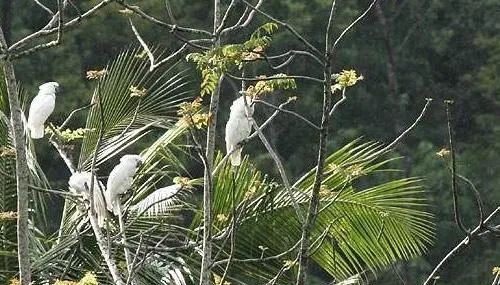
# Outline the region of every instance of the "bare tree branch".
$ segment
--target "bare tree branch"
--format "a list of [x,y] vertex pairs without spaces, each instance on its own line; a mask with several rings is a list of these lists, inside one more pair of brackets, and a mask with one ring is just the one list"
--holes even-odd
[[331,49],[332,53],[336,48],[339,43],[348,31],[354,26],[361,20],[362,20],[371,9],[378,0],[373,0],[367,9],[345,29],[343,30],[339,36],[335,41],[332,46]]
[[49,13],[52,18],[54,16],[54,12],[47,7],[39,1],[37,0],[33,0],[33,2],[34,2],[40,7],[48,13]]
[[[476,236],[481,229],[481,226],[478,226],[470,232],[470,235],[466,237],[451,250],[436,266],[425,281],[424,281],[423,285],[427,285],[432,284],[438,273],[447,262],[453,257],[460,252],[460,250],[469,244],[472,238]],[[485,223],[492,219],[494,216],[500,212],[500,205],[484,220]]]
[[459,211],[458,198],[458,187],[456,179],[456,162],[455,155],[454,136],[454,132],[452,124],[452,116],[450,106],[454,102],[446,99],[445,103],[446,107],[447,121],[449,139],[449,143],[451,159],[451,173],[452,183],[451,185],[453,198],[454,212],[455,221],[460,230],[464,232],[466,235],[470,235],[470,233],[464,226],[461,220]]
[[130,5],[126,3],[122,0],[115,1],[120,5],[132,11],[139,16],[144,19],[156,25],[164,27],[168,29],[172,32],[182,32],[199,35],[207,36],[211,37],[212,33],[208,31],[200,29],[190,28],[174,25],[169,24],[162,21],[148,14],[141,10],[139,6]]
[[[58,14],[56,14],[49,22],[44,28],[25,37],[15,43],[9,47],[9,51],[14,53],[13,57],[20,57],[16,54],[20,52],[18,50],[30,42],[38,38],[55,33],[59,31],[58,27],[54,27],[58,18]],[[79,23],[83,19],[89,18],[100,9],[107,5],[114,0],[103,0],[82,15],[74,18],[68,22],[63,25],[63,28],[69,28],[74,26]]]
[[[249,11],[248,6],[247,6],[239,19],[236,24],[230,27],[226,28],[221,31],[221,35],[225,35],[227,33],[246,27],[252,20],[254,16],[256,9],[252,9],[249,14],[248,11]],[[259,0],[255,6],[253,6],[257,9],[259,9],[262,4],[263,4],[264,0]]]
[[331,4],[330,12],[325,34],[325,65],[323,69],[323,102],[318,147],[318,151],[315,175],[309,205],[305,222],[302,229],[301,241],[298,258],[299,262],[298,275],[297,273],[296,285],[303,285],[307,284],[307,277],[310,249],[310,239],[317,215],[317,210],[320,199],[319,193],[323,179],[323,174],[324,164],[326,157],[326,143],[328,136],[329,115],[331,106],[332,95],[331,85],[332,87],[332,71],[333,51],[334,47],[330,45],[330,30],[332,25],[336,2],[333,0]]
[[258,13],[275,22],[283,26],[288,30],[300,41],[309,49],[318,56],[322,57],[324,55],[307,40],[301,35],[290,25],[273,17],[265,12],[261,10],[256,6],[251,5],[248,1],[244,0],[240,0],[243,2],[249,7],[253,10],[258,12]]
[[307,119],[303,116],[295,112],[288,110],[284,109],[281,107],[276,106],[272,104],[262,100],[255,99],[253,102],[263,104],[272,108],[279,111],[290,114],[298,118],[306,123],[310,126],[317,130],[321,129],[316,125]]
[[331,109],[329,113],[329,117],[332,117],[337,108],[347,100],[347,98],[345,94],[346,90],[346,88],[343,88],[342,91],[342,98],[334,104],[334,105]]
[[[225,74],[229,77],[233,79],[250,82],[260,81],[275,80],[276,78],[277,77],[270,76],[265,78],[249,77],[240,77],[230,74]],[[316,78],[308,76],[298,75],[287,75],[289,76],[278,77],[281,79],[301,79],[313,81],[317,83],[323,83],[323,80]]]
[[155,64],[155,59],[153,54],[145,42],[140,35],[132,21],[130,17],[129,20],[133,32],[139,42],[148,56],[150,63],[150,67],[149,71],[151,72],[155,70],[155,69],[176,57],[183,52],[187,48],[188,44],[189,43],[184,43],[184,45],[176,51],[167,57],[156,63]]
[[297,202],[291,185],[283,165],[279,157],[263,134],[260,128],[256,122],[251,116],[247,119],[249,119],[257,133],[259,137],[269,153],[271,157],[275,163],[284,185],[290,197],[290,199],[300,222],[304,222],[304,217],[302,212]]
[[[272,69],[276,70],[279,69],[283,68],[292,62],[296,55],[299,55],[308,57],[312,59],[316,62],[321,66],[324,66],[324,62],[319,59],[318,57],[311,53],[306,51],[298,50],[289,50],[289,51],[282,54],[277,55],[269,56],[263,53],[260,53]],[[275,66],[271,62],[271,60],[280,59],[278,58],[288,57],[287,59],[280,64]]]

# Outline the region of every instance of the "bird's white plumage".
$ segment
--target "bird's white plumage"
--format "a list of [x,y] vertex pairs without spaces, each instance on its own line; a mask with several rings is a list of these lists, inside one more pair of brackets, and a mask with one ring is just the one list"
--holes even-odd
[[44,124],[53,111],[55,107],[55,95],[59,85],[57,82],[48,82],[40,85],[38,94],[32,101],[30,106],[28,120],[28,128],[30,132],[30,136],[34,139],[38,139],[44,137]]
[[124,193],[131,188],[134,176],[137,170],[142,163],[142,158],[138,155],[125,155],[120,159],[120,163],[113,168],[109,175],[107,183],[106,198],[107,206],[108,210],[112,211],[116,215],[118,215],[120,210],[120,195]]
[[248,114],[245,105],[244,96],[242,96],[234,100],[230,109],[230,115],[226,125],[226,133],[225,137],[226,145],[226,149],[228,153],[232,152],[230,156],[230,161],[233,166],[239,166],[241,163],[241,153],[242,149],[241,147],[233,152],[233,149],[237,148],[239,143],[247,138],[250,134],[252,129],[252,125],[249,117],[253,115],[254,109],[251,98],[248,96],[246,96],[246,102],[248,106]]
[[[90,201],[91,177],[92,177],[91,173],[87,172],[75,172],[70,178],[68,183],[72,192],[76,194],[82,195],[85,199]],[[97,216],[98,224],[101,228],[105,226],[106,210],[106,206],[104,200],[104,193],[105,189],[103,184],[94,176],[93,195],[94,209]]]

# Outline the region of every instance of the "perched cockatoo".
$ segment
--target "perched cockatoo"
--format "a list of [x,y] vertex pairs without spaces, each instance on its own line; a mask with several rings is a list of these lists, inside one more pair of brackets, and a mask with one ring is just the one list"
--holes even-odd
[[[230,108],[230,115],[226,125],[226,132],[225,137],[226,145],[226,149],[228,153],[232,152],[230,156],[230,161],[233,166],[239,166],[241,163],[241,157],[242,147],[238,147],[238,143],[239,143],[246,139],[250,134],[252,129],[252,125],[249,119],[253,114],[254,110],[251,98],[248,96],[246,96],[246,102],[248,107],[248,111],[245,107],[245,103],[244,98],[245,97],[241,96],[233,101],[232,105]],[[233,152],[235,148],[239,148]]]
[[134,176],[137,170],[143,162],[141,157],[138,155],[125,155],[120,159],[120,163],[113,168],[108,177],[106,194],[105,196],[108,210],[113,212],[118,217],[120,210],[120,195],[124,193],[131,188]]
[[[71,192],[75,194],[82,195],[85,199],[90,201],[91,179],[92,176],[90,172],[75,172],[70,178],[68,183],[70,187]],[[104,200],[104,193],[105,189],[103,184],[94,176],[93,195],[94,208],[96,213],[99,227],[103,228],[105,226],[106,210],[106,206]]]
[[43,138],[44,134],[44,124],[53,111],[55,106],[55,95],[60,85],[56,82],[48,82],[39,86],[39,91],[37,95],[32,101],[30,106],[29,113],[28,122],[27,124],[31,138],[36,139]]

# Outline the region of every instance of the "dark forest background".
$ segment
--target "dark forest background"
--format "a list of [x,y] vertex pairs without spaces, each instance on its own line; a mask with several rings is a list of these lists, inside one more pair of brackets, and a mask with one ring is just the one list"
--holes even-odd
[[[380,1],[364,20],[343,39],[336,55],[334,70],[355,69],[366,78],[347,93],[348,100],[335,115],[331,129],[332,135],[327,147],[334,149],[358,137],[389,143],[416,118],[428,97],[435,100],[417,128],[397,147],[397,154],[406,157],[401,161],[406,176],[422,176],[436,216],[437,238],[425,257],[395,265],[379,278],[376,284],[418,284],[453,246],[463,238],[454,222],[449,172],[436,152],[447,145],[446,117],[443,100],[453,100],[458,172],[472,180],[481,193],[488,213],[500,202],[500,21],[500,0],[420,0]],[[26,57],[15,62],[18,79],[31,100],[36,94],[38,85],[46,81],[58,81],[63,88],[50,121],[60,124],[68,111],[87,104],[93,87],[85,77],[86,71],[101,69],[124,48],[138,44],[125,17],[118,12],[120,7],[110,4],[93,18],[66,33],[61,46]],[[292,178],[296,178],[315,164],[316,146],[312,137],[315,133],[293,117],[283,115],[278,118],[267,131],[275,148],[281,156]],[[491,282],[493,267],[500,265],[500,251],[498,239],[488,237],[476,240],[444,269],[438,284],[485,284]],[[321,42],[331,0],[269,0],[261,7],[279,19],[286,21],[313,42]],[[47,17],[35,4],[27,6],[26,1],[1,0],[2,26],[7,33],[19,37],[39,29],[45,24]],[[178,23],[186,26],[211,27],[211,1],[171,0],[171,7]],[[54,186],[65,185],[70,174],[59,160],[54,161],[55,151],[45,141],[37,147],[40,163]],[[320,110],[321,90],[304,82],[298,82],[299,87],[295,92],[299,99],[294,110],[317,122],[320,115],[309,110]],[[163,29],[137,20],[137,27],[148,42],[168,52],[179,48],[179,42]],[[335,22],[337,34],[368,6],[369,0],[338,1]],[[260,170],[277,175],[269,156],[258,143],[250,143],[246,150]],[[460,184],[461,210],[465,223],[471,227],[476,223],[477,212],[466,185]],[[223,127],[232,98],[234,90],[229,87],[223,90],[222,108],[227,111],[221,115],[218,148],[223,149]],[[141,8],[160,18],[166,18],[165,2],[161,1],[137,1]],[[268,51],[295,48],[286,33],[278,33]],[[305,61],[298,61],[288,67],[295,74],[313,75],[319,73]],[[224,39],[225,43],[238,42],[248,35],[236,33]],[[72,127],[83,127],[84,113],[79,121],[74,119]],[[259,110],[261,118],[270,114],[273,110]],[[77,5],[89,5],[94,1],[75,1]],[[254,27],[267,21],[257,17]],[[200,77],[193,68],[193,81]],[[278,94],[273,97],[277,102],[282,97]],[[72,14],[77,15],[77,9],[70,9]],[[192,168],[197,173],[203,170]]]

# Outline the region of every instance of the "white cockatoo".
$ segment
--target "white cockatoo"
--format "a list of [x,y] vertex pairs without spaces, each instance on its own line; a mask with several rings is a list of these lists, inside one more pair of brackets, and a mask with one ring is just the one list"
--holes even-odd
[[[75,172],[70,178],[68,183],[70,187],[71,192],[75,194],[82,195],[86,200],[90,201],[91,180],[92,174],[89,172]],[[104,200],[104,193],[105,189],[103,184],[94,176],[93,195],[94,209],[96,213],[99,227],[103,228],[105,226],[106,212],[106,206]]]
[[108,177],[106,194],[105,196],[108,210],[113,212],[117,216],[119,215],[121,206],[120,203],[120,195],[124,193],[131,188],[134,176],[137,170],[143,162],[141,157],[138,155],[125,155],[120,159],[120,163],[113,168]]
[[32,101],[30,106],[29,113],[28,122],[27,124],[31,138],[36,139],[41,139],[44,135],[44,124],[53,111],[55,107],[55,103],[56,93],[60,85],[56,82],[48,82],[39,86],[39,91],[37,95]]
[[[230,156],[230,161],[233,166],[239,166],[241,163],[241,157],[242,147],[238,147],[238,144],[244,140],[250,135],[252,128],[252,124],[249,118],[253,115],[254,109],[251,98],[249,96],[243,95],[233,101],[232,105],[230,108],[230,115],[226,125],[226,132],[225,137],[227,153],[233,152]],[[248,109],[245,106],[244,96],[246,96],[246,101]],[[238,150],[232,151],[237,148]]]

